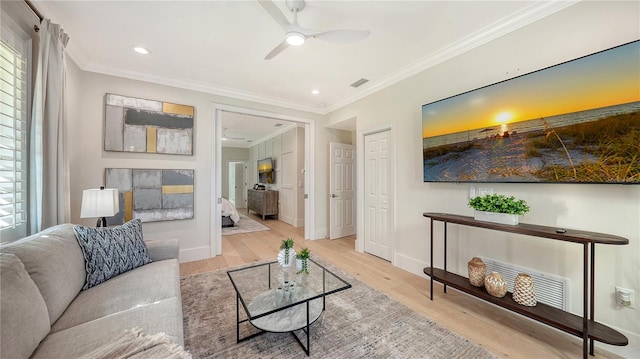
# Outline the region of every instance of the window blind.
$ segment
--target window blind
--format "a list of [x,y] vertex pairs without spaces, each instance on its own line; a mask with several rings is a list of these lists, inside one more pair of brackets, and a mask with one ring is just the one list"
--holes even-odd
[[31,47],[31,39],[3,22],[0,43],[0,241],[5,243],[25,236],[27,232],[27,210],[28,202],[27,193],[28,185],[27,180],[28,160],[28,134],[27,130],[29,114],[29,83]]

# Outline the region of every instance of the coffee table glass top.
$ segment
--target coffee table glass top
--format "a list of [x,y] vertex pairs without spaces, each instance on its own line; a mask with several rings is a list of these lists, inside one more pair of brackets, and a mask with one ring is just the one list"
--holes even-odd
[[308,273],[302,273],[298,274],[294,263],[289,267],[284,268],[276,261],[228,271],[228,275],[249,318],[251,320],[293,307],[302,303],[313,301],[324,296],[350,288],[350,284],[332,272],[309,258],[308,267]]

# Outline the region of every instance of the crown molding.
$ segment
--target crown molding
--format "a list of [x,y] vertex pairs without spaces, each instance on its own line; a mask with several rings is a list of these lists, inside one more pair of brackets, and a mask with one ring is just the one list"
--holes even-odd
[[197,81],[160,76],[132,71],[128,71],[100,65],[92,63],[89,63],[84,66],[80,66],[82,70],[97,73],[147,82],[211,94],[235,99],[260,103],[318,114],[327,114],[325,107],[321,109],[314,107],[293,102],[283,99],[237,89],[227,88]]
[[582,0],[568,0],[566,1],[551,1],[537,2],[513,14],[492,23],[475,32],[420,59],[378,80],[372,82],[361,92],[326,108],[328,113],[332,112],[379,91],[407,78],[417,74],[475,48],[525,26],[577,3]]
[[459,55],[552,14],[578,3],[581,0],[568,0],[566,1],[543,1],[537,2],[509,16],[492,23],[477,31],[420,59],[409,64],[378,80],[370,82],[368,86],[355,95],[344,99],[332,105],[322,108],[305,105],[288,100],[236,89],[223,87],[192,80],[165,77],[132,71],[126,71],[89,62],[88,58],[82,50],[76,48],[68,50],[69,54],[80,68],[85,71],[137,80],[222,96],[234,99],[254,102],[317,114],[324,115],[330,113],[419,73]]

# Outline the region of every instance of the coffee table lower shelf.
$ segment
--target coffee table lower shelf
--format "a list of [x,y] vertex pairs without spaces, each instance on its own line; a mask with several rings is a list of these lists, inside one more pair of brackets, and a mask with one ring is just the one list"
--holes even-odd
[[[248,306],[247,317],[249,312],[260,312],[271,313],[264,315],[259,315],[253,318],[240,319],[240,309],[241,305],[239,297],[237,297],[236,310],[237,324],[236,326],[238,343],[252,338],[267,332],[280,333],[290,333],[296,340],[305,352],[308,357],[310,353],[310,325],[314,323],[321,315],[325,309],[325,300],[324,296],[311,300],[307,300],[291,306],[290,301],[284,301],[282,305],[283,309],[270,310],[275,299],[275,290],[271,289],[260,294]],[[259,331],[242,338],[240,336],[240,324],[245,323],[246,321]],[[298,287],[301,296],[308,297],[312,297],[316,293],[306,288]],[[306,344],[302,341],[296,333],[296,331],[302,331],[306,336]]]
[[[581,338],[583,337],[583,319],[582,317],[542,303],[538,303],[535,307],[528,307],[520,305],[512,300],[512,293],[508,292],[504,298],[499,298],[489,295],[484,288],[479,288],[471,285],[467,278],[438,268],[433,268],[433,275],[429,266],[423,270],[426,275],[430,276],[435,280],[443,284],[476,297],[558,329]],[[617,331],[593,320],[589,320],[588,325],[589,338],[601,342],[612,345],[623,346],[628,344],[628,340],[624,335]]]

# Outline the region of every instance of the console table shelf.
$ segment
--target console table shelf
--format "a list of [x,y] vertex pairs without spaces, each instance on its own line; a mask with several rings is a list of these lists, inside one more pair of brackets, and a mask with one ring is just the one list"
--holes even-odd
[[[429,276],[431,282],[430,297],[433,301],[433,280],[440,282],[444,285],[444,293],[449,286],[466,293],[566,332],[583,338],[583,357],[587,358],[589,352],[592,356],[594,352],[593,340],[613,345],[623,346],[628,344],[628,339],[622,334],[615,330],[595,321],[595,301],[594,297],[595,279],[595,244],[624,245],[630,243],[627,238],[600,233],[575,230],[566,230],[558,231],[558,228],[545,226],[526,224],[508,225],[477,221],[471,217],[440,213],[423,213],[424,217],[430,218],[431,250],[430,258],[431,266],[424,268],[424,273]],[[478,288],[471,285],[467,278],[447,271],[447,227],[448,223],[526,235],[581,244],[583,248],[583,317],[538,302],[535,307],[528,307],[517,304],[512,298],[512,293],[508,293],[505,297],[499,298],[489,295],[484,288]],[[433,262],[434,221],[444,222],[444,269],[434,268]]]
[[[557,308],[538,302],[536,306],[532,307],[523,306],[518,304],[512,300],[512,293],[508,292],[505,297],[499,298],[489,295],[484,288],[475,287],[470,284],[468,278],[436,268],[433,268],[433,278],[437,281],[461,291],[533,319],[579,337],[583,337],[583,322],[582,317],[569,313]],[[612,345],[627,345],[628,341],[626,337],[620,333],[602,324],[593,321],[589,321],[589,337],[595,340]],[[428,267],[423,269],[425,274],[431,276],[430,268]]]

